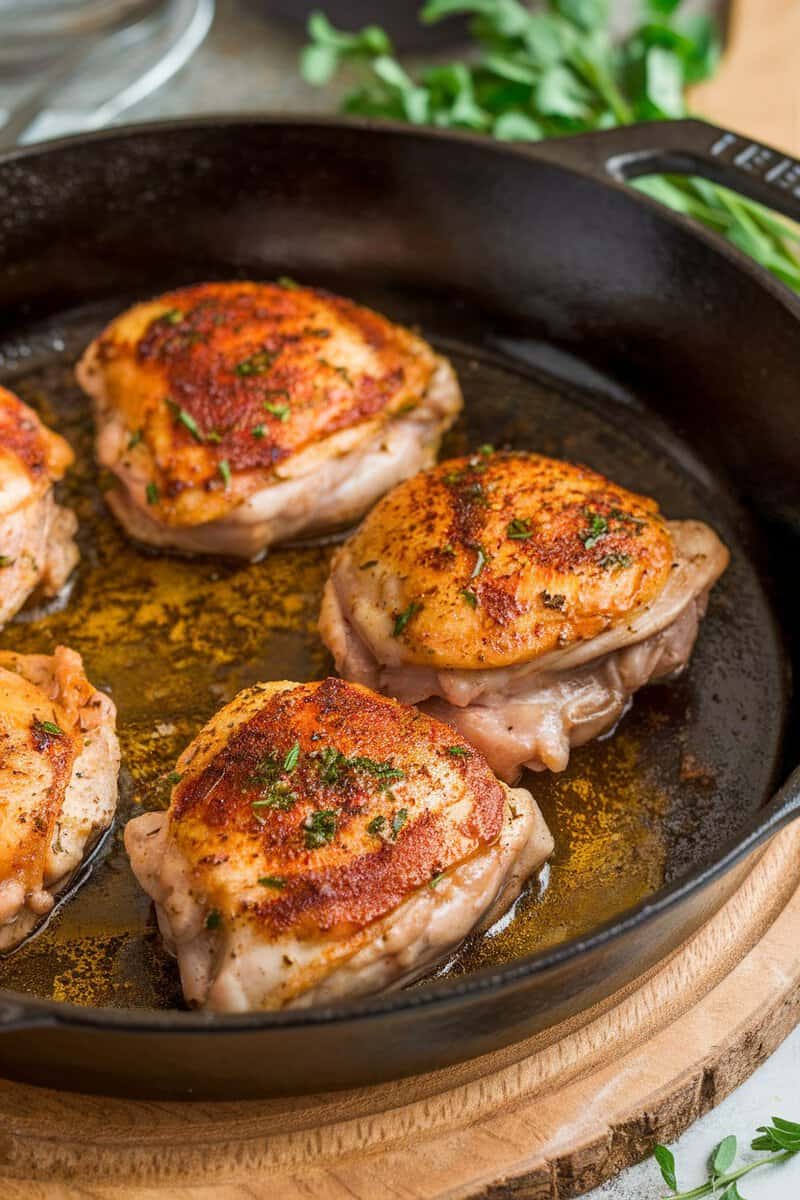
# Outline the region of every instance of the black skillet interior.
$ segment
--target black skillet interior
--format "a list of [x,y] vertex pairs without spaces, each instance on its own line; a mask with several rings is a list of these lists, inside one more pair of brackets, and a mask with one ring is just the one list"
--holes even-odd
[[[656,496],[670,517],[698,516],[716,527],[733,551],[732,565],[715,593],[689,675],[643,694],[614,739],[579,750],[565,776],[528,779],[556,834],[557,849],[547,889],[530,891],[510,926],[464,947],[441,980],[385,1002],[359,1006],[405,1024],[394,1054],[372,1044],[381,1022],[358,1025],[368,1045],[344,1071],[318,1043],[318,1069],[297,1061],[281,1018],[248,1019],[248,1028],[282,1040],[283,1079],[253,1081],[234,1055],[210,1088],[218,1093],[303,1090],[395,1074],[489,1049],[588,1004],[659,957],[724,897],[736,874],[685,887],[760,824],[771,790],[797,758],[788,702],[786,649],[774,608],[791,572],[786,557],[798,499],[779,471],[800,458],[795,397],[800,374],[797,322],[787,303],[736,262],[632,197],[518,152],[394,130],[264,122],[231,127],[221,122],[100,138],[0,165],[0,381],[15,388],[73,441],[80,458],[69,498],[80,514],[83,560],[68,606],[6,629],[4,646],[48,650],[61,639],[83,650],[91,676],[117,698],[125,759],[121,811],[162,801],[156,781],[208,714],[254,678],[319,676],[329,665],[315,638],[314,619],[329,548],[304,547],[282,550],[257,566],[162,559],[130,548],[107,516],[93,469],[86,410],[71,378],[71,363],[102,322],[133,298],[201,278],[293,276],[352,296],[421,329],[455,361],[466,396],[466,418],[448,439],[453,452],[491,440],[585,461],[627,486]],[[179,1005],[174,969],[160,952],[146,903],[133,885],[117,835],[105,844],[92,877],[40,935],[0,966],[14,1022],[53,1020],[54,1007],[19,999],[25,995],[124,1010],[118,1016],[59,1007],[59,1016],[82,1027],[106,1020],[142,1028],[142,1010]],[[80,1085],[181,1093],[181,1078],[167,1085],[144,1066],[104,1069],[101,1063]],[[0,1050],[12,1070],[22,1069],[24,1035],[4,1034]],[[426,996],[437,994],[453,1008],[445,1020],[425,1026]],[[184,1029],[197,1018],[175,1012],[152,1018],[151,1030]],[[569,987],[557,968],[529,956],[552,948],[568,962]],[[502,1012],[503,968],[512,965],[517,999]],[[59,1049],[51,1036],[51,1065],[32,1070],[37,1077],[59,1080]],[[662,908],[647,933],[646,902],[658,892]],[[310,1015],[315,1037],[324,1040],[326,1023]],[[461,1001],[458,1048],[450,1036]],[[596,946],[576,946],[607,926]]]

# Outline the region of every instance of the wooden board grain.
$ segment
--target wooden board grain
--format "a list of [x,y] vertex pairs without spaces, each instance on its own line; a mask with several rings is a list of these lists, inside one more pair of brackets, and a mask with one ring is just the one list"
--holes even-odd
[[183,1200],[346,1200],[396,1196],[411,1200],[567,1200],[646,1155],[655,1140],[669,1140],[741,1082],[775,1048],[800,1019],[800,829],[786,830],[770,844],[730,902],[676,955],[600,1009],[560,1028],[557,1040],[532,1039],[521,1062],[513,1059],[519,1048],[421,1078],[325,1096],[235,1104],[177,1104],[129,1102],[51,1092],[6,1082],[0,1084],[0,1194],[6,1200],[150,1200],[156,1195]]
[[691,94],[692,110],[716,123],[800,156],[800,0],[735,0],[731,10],[726,50],[719,68],[712,79],[694,88]]

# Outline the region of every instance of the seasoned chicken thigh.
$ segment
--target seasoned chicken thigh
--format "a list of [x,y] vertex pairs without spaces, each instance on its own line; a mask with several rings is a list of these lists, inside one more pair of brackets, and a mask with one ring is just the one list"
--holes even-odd
[[58,593],[78,560],[78,551],[73,538],[78,523],[72,512],[56,504],[52,485],[61,478],[75,458],[66,441],[43,425],[36,414],[10,391],[0,386],[0,628],[18,611],[33,593],[50,598]]
[[353,523],[392,485],[433,462],[443,432],[452,424],[461,408],[461,394],[451,366],[420,338],[356,303],[285,281],[275,284],[245,282],[197,284],[137,305],[118,317],[89,347],[77,369],[78,380],[95,403],[98,459],[115,473],[121,486],[107,495],[114,512],[131,535],[140,541],[195,553],[214,552],[254,558],[272,543]]
[[654,501],[628,492],[589,469],[533,454],[489,452],[441,464],[398,486],[376,506],[353,537],[336,553],[322,603],[321,632],[342,675],[409,703],[420,703],[478,748],[501,777],[512,782],[522,768],[563,770],[571,748],[614,727],[639,687],[678,672],[689,660],[710,589],[728,564],[728,552],[714,532],[699,521],[665,521]]
[[147,813],[127,824],[125,842],[135,874],[154,901],[164,941],[177,954],[186,1001],[218,1012],[301,1007],[398,986],[420,975],[454,948],[479,922],[490,922],[514,901],[527,877],[550,855],[554,843],[530,794],[498,783],[480,755],[455,738],[450,728],[413,709],[335,678],[323,682],[259,684],[241,693],[215,716],[181,756],[169,811]]
[[88,683],[79,654],[59,646],[52,657],[0,651],[0,951],[16,946],[53,907],[55,896],[70,880],[99,833],[110,824],[116,807],[119,749],[115,731],[115,707],[109,698]]

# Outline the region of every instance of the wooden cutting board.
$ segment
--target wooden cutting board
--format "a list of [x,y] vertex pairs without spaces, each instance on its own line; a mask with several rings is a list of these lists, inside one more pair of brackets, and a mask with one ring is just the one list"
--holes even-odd
[[291,1100],[214,1104],[151,1103],[71,1095],[0,1081],[0,1197],[9,1200],[327,1200],[568,1200],[647,1154],[656,1140],[668,1142],[752,1073],[800,1020],[800,821],[772,841],[728,904],[668,961],[602,1006],[528,1043],[425,1076],[370,1088]]
[[694,88],[690,98],[693,111],[721,125],[800,156],[800,0],[735,0],[730,15],[726,50],[722,63],[712,79]]

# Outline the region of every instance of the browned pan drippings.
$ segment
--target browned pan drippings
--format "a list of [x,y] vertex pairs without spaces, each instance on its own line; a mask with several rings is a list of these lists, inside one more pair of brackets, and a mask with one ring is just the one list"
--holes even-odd
[[[331,663],[316,633],[317,613],[331,548],[319,545],[284,549],[253,565],[165,556],[138,550],[125,539],[102,503],[103,480],[93,467],[90,416],[72,377],[72,363],[102,322],[79,314],[63,322],[56,339],[32,340],[5,380],[74,446],[78,460],[61,497],[79,513],[82,559],[71,594],[61,607],[35,620],[30,612],[5,629],[2,645],[18,651],[50,652],[59,641],[82,652],[89,677],[116,699],[123,758],[120,805],[115,829],[101,849],[90,877],[38,935],[0,965],[0,986],[86,1005],[171,1007],[182,1003],[174,963],[163,953],[147,899],[130,875],[120,830],[133,811],[165,804],[168,788],[160,779],[211,713],[255,680],[320,678]],[[737,770],[719,706],[736,707],[737,678],[720,665],[719,646],[734,647],[738,672],[758,672],[756,631],[762,601],[747,564],[738,555],[714,594],[689,677],[640,695],[616,736],[576,751],[565,775],[526,777],[557,840],[548,878],[530,889],[498,930],[470,941],[444,970],[460,973],[499,963],[587,932],[653,893],[680,869],[682,847],[695,862],[702,857],[702,838],[722,812],[722,790],[732,799],[731,833],[735,833]],[[640,436],[636,424],[622,431],[576,392],[449,347],[466,395],[466,417],[448,439],[447,452],[461,452],[488,440],[579,459],[660,500],[668,514],[719,522],[657,445]]]

